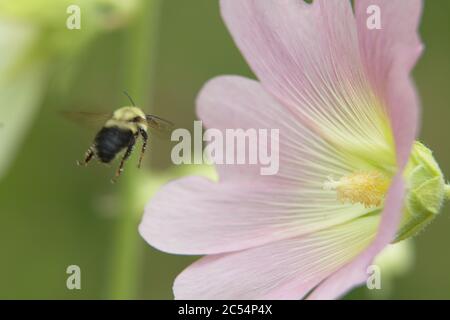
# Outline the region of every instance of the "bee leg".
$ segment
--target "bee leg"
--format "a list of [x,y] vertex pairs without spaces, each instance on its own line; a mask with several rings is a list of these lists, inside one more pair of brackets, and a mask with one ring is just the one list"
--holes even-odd
[[143,141],[143,143],[142,147],[138,164],[138,168],[140,168],[147,146],[148,139],[148,135],[146,131],[141,129],[140,128],[139,132],[142,137]]
[[120,163],[119,167],[116,172],[115,177],[110,181],[113,183],[115,183],[120,176],[123,171],[123,168],[124,164],[126,161],[130,156],[134,148],[136,141],[136,140],[137,139],[133,138],[126,150],[124,155]]
[[82,161],[77,161],[77,165],[82,166],[86,166],[93,157],[95,153],[94,152],[92,147],[91,147],[86,151],[84,160],[81,162]]

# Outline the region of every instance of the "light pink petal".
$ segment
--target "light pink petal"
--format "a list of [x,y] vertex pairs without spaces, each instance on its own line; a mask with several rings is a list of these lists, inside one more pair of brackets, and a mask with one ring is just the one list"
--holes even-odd
[[[419,103],[415,88],[410,78],[410,74],[422,52],[423,46],[418,31],[423,4],[422,0],[413,0],[405,2],[404,0],[360,0],[355,3],[359,42],[362,59],[367,75],[378,96],[384,98],[384,103],[390,115],[397,146],[400,164],[408,159],[413,137],[417,134],[419,114]],[[372,6],[376,6],[380,9],[381,29],[370,30],[367,26],[368,10]]]
[[339,297],[351,289],[365,282],[368,278],[367,267],[372,263],[374,258],[378,255],[385,246],[391,242],[394,236],[401,217],[401,211],[403,207],[403,201],[405,190],[401,175],[397,175],[391,187],[389,194],[381,220],[376,238],[363,252],[350,263],[345,266],[332,275],[317,287],[307,299],[334,299]]
[[221,181],[216,183],[203,178],[193,177],[173,182],[162,188],[148,204],[140,228],[140,233],[151,245],[164,251],[186,254],[213,254],[244,249],[291,237],[309,233],[342,223],[363,215],[372,210],[360,205],[341,204],[337,201],[336,192],[323,190],[324,184],[330,176],[341,177],[358,170],[336,149],[293,118],[288,110],[283,108],[254,81],[238,77],[222,77],[210,81],[201,92],[198,101],[198,113],[207,126],[223,131],[227,128],[279,129],[280,172],[274,176],[261,176],[258,166],[219,166]]
[[325,278],[345,264],[358,254],[373,238],[376,232],[379,217],[371,216],[302,237],[283,240],[255,248],[233,253],[205,257],[190,266],[177,277],[174,286],[175,299],[300,299]]
[[[301,121],[328,141],[341,149],[365,160],[376,161],[388,167],[395,164],[391,133],[382,99],[375,95],[365,71],[359,50],[358,37],[354,15],[349,1],[335,0],[316,0],[311,5],[303,1],[291,0],[243,0],[239,1],[222,0],[221,5],[223,17],[236,43],[264,87],[286,107],[291,110],[294,118]],[[381,159],[373,159],[379,155],[386,155]]]
[[[310,298],[325,299],[335,298],[343,294],[349,289],[362,283],[367,279],[366,268],[373,260],[376,255],[394,238],[402,213],[404,190],[401,173],[408,160],[412,144],[416,137],[418,124],[419,104],[415,89],[410,77],[410,73],[417,59],[420,55],[422,46],[417,31],[421,13],[422,1],[416,0],[406,2],[401,0],[361,0],[356,2],[356,8],[361,45],[365,63],[373,85],[385,98],[391,117],[392,124],[397,147],[397,160],[400,172],[395,179],[390,191],[383,214],[379,232],[375,241],[357,259],[328,279],[315,290]],[[369,5],[377,5],[381,8],[382,30],[367,30],[366,25],[366,10]]]
[[[329,175],[342,175],[355,169],[339,151],[314,131],[305,126],[293,115],[291,111],[285,108],[263,89],[261,85],[256,81],[237,76],[222,76],[211,80],[202,88],[197,100],[197,113],[206,128],[212,128],[221,132],[225,138],[227,129],[241,129],[245,131],[249,130],[257,134],[262,130],[266,130],[270,139],[270,130],[279,130],[279,137],[275,141],[280,145],[275,151],[275,146],[268,146],[272,153],[280,152],[279,170],[278,174],[271,176],[265,176],[261,174],[261,167],[267,167],[267,165],[238,165],[216,164],[221,180],[230,180],[237,179],[239,184],[248,180],[254,184],[259,183],[281,182],[301,185],[318,179],[311,175],[320,171],[324,174],[320,176],[320,189]],[[255,147],[253,154],[265,149],[265,144],[261,147],[257,145],[265,139],[259,139],[255,144],[246,143],[247,163],[249,146]]]

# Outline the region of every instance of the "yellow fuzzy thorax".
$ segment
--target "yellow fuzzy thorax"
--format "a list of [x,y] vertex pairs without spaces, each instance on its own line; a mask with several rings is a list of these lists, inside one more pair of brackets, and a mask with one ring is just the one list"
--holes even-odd
[[[132,106],[127,106],[116,110],[113,114],[111,118],[106,122],[105,127],[118,127],[118,128],[130,130],[135,133],[140,129],[147,131],[146,115],[140,108]],[[142,120],[138,122],[133,121],[136,117]]]
[[360,172],[356,172],[344,177],[337,181],[330,179],[324,183],[324,188],[327,190],[335,190],[337,194],[337,198],[341,203],[362,204],[367,208],[372,207],[377,207],[382,205],[390,184],[390,180],[383,174],[377,171],[362,171]]
[[135,118],[138,117],[142,118],[143,120],[147,119],[145,114],[140,108],[132,106],[126,106],[116,110],[113,114],[113,115],[112,119],[122,121],[130,121]]

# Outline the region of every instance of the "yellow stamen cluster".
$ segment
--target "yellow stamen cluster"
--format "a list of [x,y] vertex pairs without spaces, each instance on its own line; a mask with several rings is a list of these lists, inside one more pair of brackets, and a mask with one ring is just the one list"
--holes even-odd
[[382,205],[385,196],[389,188],[390,180],[383,174],[377,171],[367,171],[363,172],[357,172],[343,177],[337,181],[330,179],[324,183],[324,190],[336,190],[338,200],[343,203],[349,203],[354,204],[358,203],[363,204],[366,208],[375,207]]

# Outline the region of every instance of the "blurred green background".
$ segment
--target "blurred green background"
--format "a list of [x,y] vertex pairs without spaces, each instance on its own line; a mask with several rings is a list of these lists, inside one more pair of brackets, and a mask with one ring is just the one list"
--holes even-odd
[[[63,110],[109,111],[129,103],[121,92],[126,89],[143,108],[175,122],[176,126],[191,129],[195,114],[194,102],[199,89],[209,78],[224,74],[238,74],[253,77],[251,72],[233,43],[220,17],[217,0],[162,0],[158,5],[145,5],[124,26],[97,34],[69,59],[55,55],[48,64],[49,80],[43,84],[45,92],[29,128],[22,128],[27,132],[16,154],[7,155],[15,159],[0,181],[0,298],[47,299],[137,298],[146,299],[172,299],[171,285],[176,275],[196,258],[161,253],[146,244],[137,234],[137,226],[143,205],[157,183],[166,179],[164,174],[170,167],[171,141],[152,140],[145,160],[152,173],[136,172],[133,158],[126,167],[123,180],[114,186],[109,182],[115,168],[94,164],[86,168],[76,167],[75,160],[81,159],[95,132],[88,130],[66,121],[58,114]],[[426,1],[421,30],[426,50],[414,73],[423,106],[422,141],[432,149],[444,172],[450,177],[450,149],[447,144],[449,140],[450,100],[449,80],[450,74],[450,0]],[[450,238],[450,206],[446,206],[440,217],[415,239],[415,260],[409,271],[395,278],[388,293],[380,297],[365,289],[356,289],[347,298],[450,299],[450,258],[447,245]],[[66,267],[73,264],[80,265],[82,274],[82,290],[66,289]],[[128,244],[138,249],[130,256],[121,254],[120,237],[131,237]],[[138,199],[138,207],[129,205],[135,195]],[[185,175],[187,171],[178,170],[170,176]],[[128,279],[136,284],[125,284]],[[0,105],[1,110],[9,105]]]

